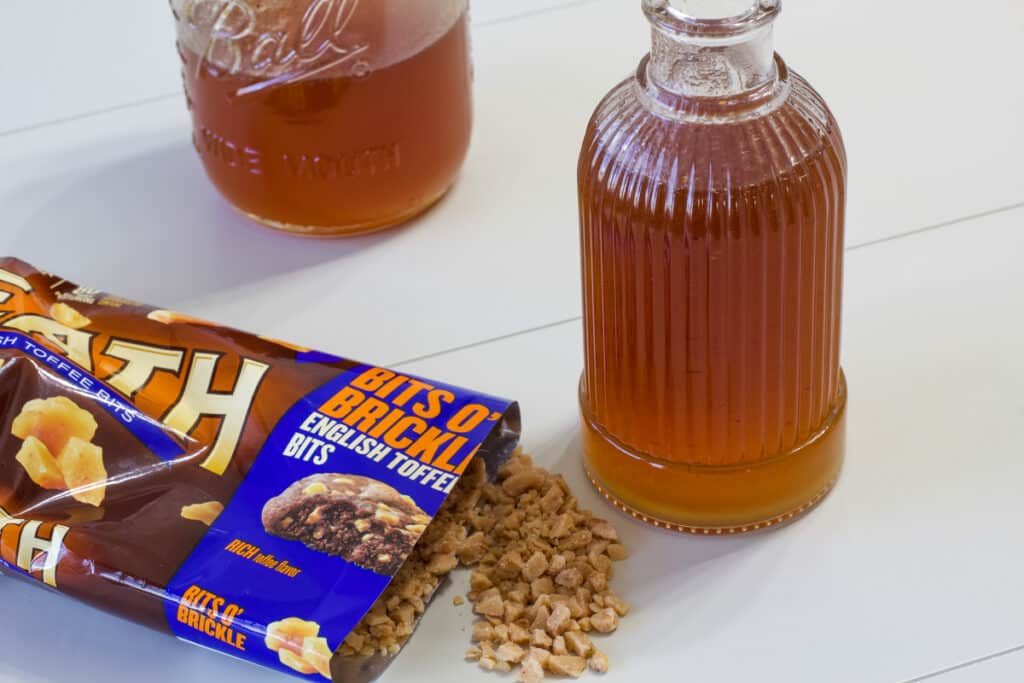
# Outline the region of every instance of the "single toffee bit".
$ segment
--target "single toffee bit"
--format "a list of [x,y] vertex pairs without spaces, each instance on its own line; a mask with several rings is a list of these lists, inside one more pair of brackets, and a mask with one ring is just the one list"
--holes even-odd
[[216,520],[224,511],[224,505],[218,501],[211,501],[207,502],[183,506],[179,515],[185,519],[200,522],[208,526],[212,526]]
[[580,508],[563,478],[534,465],[528,456],[517,454],[500,471],[496,482],[488,483],[483,462],[474,462],[387,590],[339,649],[342,656],[395,655],[409,638],[438,584],[458,564],[471,567],[469,599],[480,619],[472,627],[473,644],[464,656],[486,670],[505,672],[516,670],[522,683],[537,683],[547,675],[579,677],[587,668],[600,673],[608,671],[608,657],[594,644],[594,636],[614,632],[630,607],[609,588],[614,562],[627,557],[613,526]]
[[346,474],[316,474],[298,481],[265,505],[262,516],[264,527],[268,533],[287,539],[299,541],[315,551],[340,557],[359,566],[383,575],[394,575],[402,565],[402,561],[420,538],[431,519],[410,497],[402,495],[392,487],[374,479]]

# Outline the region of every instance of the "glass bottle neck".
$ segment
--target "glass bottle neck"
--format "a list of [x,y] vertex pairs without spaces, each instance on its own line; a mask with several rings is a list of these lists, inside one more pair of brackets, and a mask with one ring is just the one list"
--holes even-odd
[[751,33],[731,39],[728,43],[722,41],[679,36],[659,26],[653,28],[653,42],[648,72],[652,83],[674,94],[687,97],[720,99],[738,97],[769,88],[777,81],[779,76],[774,57],[773,28],[769,25],[760,28]]
[[749,0],[747,12],[726,18],[701,18],[685,14],[665,0],[642,0],[652,28],[652,49],[639,74],[640,85],[659,106],[683,115],[760,111],[783,98],[786,90],[785,65],[775,56],[772,23],[779,12],[777,0],[762,0],[758,5]]

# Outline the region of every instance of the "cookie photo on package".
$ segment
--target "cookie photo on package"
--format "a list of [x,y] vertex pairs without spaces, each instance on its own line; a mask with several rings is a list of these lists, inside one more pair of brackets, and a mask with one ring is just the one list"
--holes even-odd
[[239,331],[78,286],[11,258],[0,260],[0,573],[33,581],[90,605],[190,642],[307,680],[370,681],[381,673],[400,648],[394,645],[384,655],[339,650],[408,560],[464,476],[494,473],[519,442],[519,408],[514,402]]

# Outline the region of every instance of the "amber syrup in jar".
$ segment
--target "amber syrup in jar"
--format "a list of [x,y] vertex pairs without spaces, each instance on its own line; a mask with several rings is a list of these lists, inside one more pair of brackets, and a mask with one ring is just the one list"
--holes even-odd
[[229,3],[198,3],[193,0],[171,0],[179,32],[178,46],[188,105],[194,122],[194,145],[213,184],[235,209],[257,222],[286,232],[314,236],[354,235],[391,227],[421,214],[442,198],[453,184],[468,151],[472,126],[471,70],[467,0],[234,0]]
[[644,0],[643,7],[653,27],[653,48],[634,76],[615,87],[597,108],[586,133],[578,169],[584,304],[585,364],[580,390],[585,467],[592,482],[621,509],[657,525],[694,533],[731,533],[757,530],[794,519],[820,501],[836,482],[844,456],[845,380],[839,364],[847,158],[837,124],[822,98],[773,51],[772,24],[781,9],[775,0],[691,2]]

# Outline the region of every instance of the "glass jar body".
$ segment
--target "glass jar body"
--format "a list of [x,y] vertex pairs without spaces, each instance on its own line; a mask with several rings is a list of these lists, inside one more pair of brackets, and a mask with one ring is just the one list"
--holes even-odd
[[778,58],[774,96],[731,111],[719,101],[700,102],[660,95],[648,78],[648,62],[602,101],[588,127],[578,168],[584,301],[585,367],[580,389],[585,464],[592,482],[620,507],[650,522],[700,534],[755,530],[792,519],[818,502],[835,483],[844,455],[845,382],[839,364],[846,174],[846,157],[838,126],[821,97]]
[[210,179],[232,206],[255,220],[278,229],[309,235],[337,235],[362,233],[394,225],[419,214],[443,196],[453,182],[468,150],[472,121],[471,80],[466,0],[269,0],[172,0],[187,98],[194,125],[194,143]]

